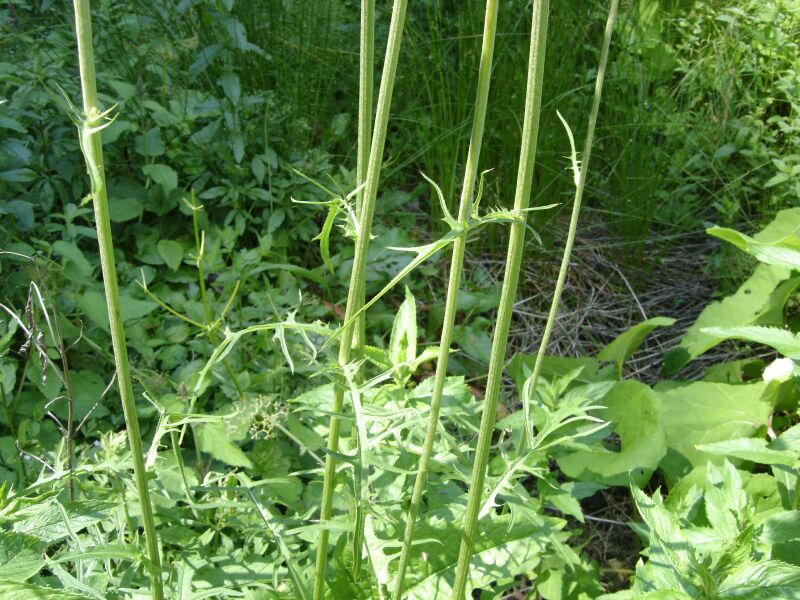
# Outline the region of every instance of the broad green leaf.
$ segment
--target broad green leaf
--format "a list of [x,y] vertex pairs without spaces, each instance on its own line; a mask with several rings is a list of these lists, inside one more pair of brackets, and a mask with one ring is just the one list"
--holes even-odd
[[793,510],[776,513],[768,517],[762,524],[762,529],[759,537],[761,541],[770,544],[775,544],[793,541],[800,540],[800,510]]
[[650,333],[657,328],[670,326],[675,323],[675,319],[664,317],[654,317],[636,325],[623,333],[602,349],[598,355],[598,360],[614,362],[617,368],[617,372],[621,373],[623,364],[631,357]]
[[234,105],[238,105],[241,97],[241,85],[238,76],[232,72],[226,72],[218,79],[218,83],[223,89],[225,95]]
[[606,410],[597,412],[598,417],[611,422],[613,430],[620,438],[621,446],[617,452],[600,446],[592,450],[582,450],[559,458],[558,463],[563,472],[570,477],[582,481],[590,481],[611,485],[625,485],[632,476],[638,484],[644,485],[666,452],[666,438],[661,423],[661,407],[657,396],[647,385],[634,381],[624,381],[616,384],[612,389],[599,403],[606,406]]
[[755,563],[729,576],[720,586],[718,597],[722,600],[740,598],[748,600],[800,600],[800,567],[777,561],[772,560]]
[[177,242],[170,240],[160,240],[157,245],[158,253],[172,271],[177,271],[180,266],[183,259],[184,253],[183,247]]
[[720,338],[702,331],[709,327],[740,327],[752,325],[763,325],[782,326],[784,308],[789,299],[800,283],[800,277],[791,277],[791,270],[783,267],[759,264],[749,279],[732,295],[706,306],[696,320],[683,336],[678,347],[673,349],[665,355],[664,368],[665,373],[670,374],[678,372],[685,364],[721,342]]
[[161,135],[161,131],[159,127],[153,127],[142,135],[136,137],[135,142],[135,151],[145,157],[154,157],[163,155],[166,151],[166,145]]
[[34,181],[37,177],[37,173],[29,168],[16,168],[3,171],[0,171],[0,181],[4,181],[10,183],[28,183]]
[[772,347],[784,356],[792,358],[800,358],[800,337],[787,330],[776,327],[752,326],[742,327],[710,327],[701,329],[703,333],[717,338],[721,341],[725,339],[737,339],[766,345]]
[[[43,504],[35,505],[25,509],[24,513],[25,517],[16,521],[13,526],[13,532],[29,535],[48,543],[58,542],[108,517],[108,512],[115,506],[108,502],[87,500],[79,502],[69,502],[59,505],[54,500]],[[21,516],[18,512],[17,517]]]
[[708,367],[703,375],[703,381],[726,383],[739,383],[761,379],[762,374],[767,364],[763,359],[757,358],[748,358],[738,360],[713,364]]
[[42,555],[42,543],[38,538],[24,534],[7,531],[0,531],[0,579],[5,579],[22,582],[37,574],[46,563]]
[[142,170],[146,176],[150,178],[161,187],[164,193],[167,194],[178,187],[178,176],[177,172],[167,165],[160,163],[156,163],[151,165],[145,165]]
[[796,270],[800,269],[800,207],[780,211],[773,221],[755,236],[751,237],[729,228],[713,227],[707,230],[709,234],[732,244],[741,250],[752,255],[760,261],[765,263]]
[[796,454],[800,454],[800,424],[797,424],[783,432],[777,439],[773,441],[771,445],[776,449],[781,450],[788,450],[793,452]]
[[74,242],[69,242],[62,240],[58,240],[53,243],[52,247],[54,252],[74,264],[82,274],[87,275],[91,274],[92,270],[92,266],[81,251]]
[[[88,291],[76,297],[76,303],[83,313],[98,326],[109,332],[108,316],[104,294],[93,291]],[[158,305],[154,302],[136,299],[123,292],[120,297],[122,316],[125,323],[145,316],[156,309]]]
[[710,454],[730,457],[762,464],[779,464],[791,466],[798,462],[799,454],[784,450],[777,450],[770,447],[766,440],[758,438],[740,438],[731,440],[725,440],[713,443],[697,445],[697,449]]
[[[529,573],[535,569],[550,544],[550,536],[558,536],[559,532],[543,521],[539,524],[521,521],[512,525],[509,515],[482,520],[481,535],[470,562],[468,589],[487,589],[491,586],[500,589],[512,582],[520,573]],[[426,545],[430,551],[425,577],[407,586],[405,596],[409,600],[427,600],[451,597],[459,544],[459,530],[452,521],[440,534],[439,543]],[[419,538],[431,537],[435,533],[422,525]]]
[[63,589],[56,589],[22,583],[11,580],[0,580],[0,596],[5,600],[87,600],[86,596],[74,594]]
[[668,451],[660,466],[672,482],[693,466],[705,464],[709,459],[721,463],[721,458],[698,450],[698,445],[738,438],[754,433],[758,427],[766,425],[771,409],[769,404],[760,400],[764,387],[764,383],[734,385],[700,381],[692,383],[674,382],[661,382],[654,389],[661,401],[661,422],[666,435]]
[[252,463],[242,450],[228,439],[225,429],[225,424],[221,422],[205,423],[195,426],[195,431],[197,439],[197,443],[200,450],[206,452],[216,459],[230,466],[237,467],[252,468]]
[[143,214],[143,205],[140,200],[133,198],[112,198],[109,198],[109,217],[112,222],[124,222],[137,219]]

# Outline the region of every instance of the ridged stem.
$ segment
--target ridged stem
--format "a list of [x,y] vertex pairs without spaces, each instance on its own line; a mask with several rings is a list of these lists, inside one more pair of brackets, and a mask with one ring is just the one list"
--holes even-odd
[[[151,579],[151,593],[154,600],[163,600],[164,594],[161,576],[161,562],[153,512],[148,488],[139,427],[132,385],[122,316],[109,214],[104,172],[101,133],[96,131],[88,135],[83,146],[92,177],[92,192],[97,235],[113,351],[121,400],[133,463],[134,477],[140,504]],[[87,118],[98,114],[95,68],[92,39],[90,0],[74,0],[76,31],[84,112]]]
[[[374,63],[375,15],[375,0],[361,0],[360,40],[359,94],[356,181],[357,187],[363,186],[366,182],[370,153],[370,141],[372,132]],[[353,572],[357,575],[360,570],[365,523],[362,508],[358,506],[354,498],[352,511],[355,528],[353,535]],[[365,315],[361,314],[356,321],[355,326],[353,349],[356,360],[363,358],[363,351],[366,340],[366,326]],[[357,306],[362,307],[365,301],[365,277],[359,283]],[[361,188],[356,197],[356,215],[361,214],[365,189]],[[361,382],[360,371],[356,376],[356,383]]]
[[[372,132],[375,28],[375,0],[362,0],[361,9],[359,96],[356,180],[357,187],[361,186],[366,182],[370,153],[370,143]],[[355,336],[355,346],[359,356],[365,343],[365,314],[357,318]],[[356,214],[360,215],[365,191],[363,187],[356,197]],[[363,306],[365,299],[365,284],[362,280],[359,291],[359,306]]]
[[[482,501],[484,484],[504,365],[509,328],[517,291],[520,267],[524,255],[525,223],[512,223],[510,232],[505,271],[492,345],[487,385],[469,493],[452,597],[456,600],[464,600],[474,540],[478,529],[478,516]],[[549,7],[549,0],[535,0],[533,10],[522,143],[515,196],[514,209],[523,212],[529,207],[540,117]]]
[[[400,50],[408,0],[394,0],[382,78],[380,86],[365,187],[359,220],[354,261],[352,269],[344,322],[347,323],[360,308],[359,301],[365,276],[367,252],[371,235],[371,231],[395,78]],[[341,422],[338,416],[343,410],[344,388],[338,384],[335,388],[327,447],[329,452],[326,456],[320,514],[321,529],[317,545],[314,600],[322,600],[324,596],[329,530],[324,527],[331,517],[333,494],[335,483],[336,461],[331,453],[338,450]],[[347,326],[341,336],[338,363],[343,367],[350,361],[355,327]]]
[[[587,175],[593,141],[602,94],[605,73],[613,29],[618,7],[618,0],[611,0],[603,41],[595,86],[593,99],[578,177],[568,233],[558,277],[548,317],[538,351],[531,380],[531,394],[535,394],[546,350],[550,340],[570,263]],[[533,433],[529,418],[531,398],[523,398],[525,412],[526,434],[523,438],[531,447]]]
[[[398,600],[402,598],[404,579],[410,557],[413,534],[427,480],[427,474],[438,427],[442,396],[447,374],[447,367],[454,326],[466,244],[466,235],[456,239],[453,246],[439,352],[424,443],[419,461],[418,470],[407,515],[402,548],[392,598]],[[499,0],[487,0],[475,108],[458,215],[459,222],[465,226],[471,213],[484,131],[491,77]]]

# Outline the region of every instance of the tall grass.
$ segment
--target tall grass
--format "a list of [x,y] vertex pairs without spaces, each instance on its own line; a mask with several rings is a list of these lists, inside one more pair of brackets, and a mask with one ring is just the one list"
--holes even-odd
[[[425,438],[418,466],[418,470],[407,515],[402,547],[393,594],[394,600],[398,600],[402,597],[405,574],[409,561],[414,529],[426,483],[428,468],[437,431],[441,404],[447,373],[447,367],[454,326],[467,237],[463,235],[454,240],[438,359]],[[471,136],[458,214],[458,222],[465,227],[472,208],[480,155],[484,132],[490,85],[496,33],[499,0],[487,0],[478,85]]]
[[91,197],[93,203],[99,252],[117,377],[129,444],[132,456],[134,474],[140,506],[147,550],[147,566],[150,572],[152,596],[154,600],[163,600],[164,594],[161,576],[161,561],[143,456],[141,438],[134,397],[122,314],[110,222],[103,158],[101,131],[111,120],[107,118],[110,111],[102,112],[98,107],[90,6],[89,0],[74,0],[75,21],[83,102],[83,111],[73,115],[79,128],[81,148],[85,158],[91,181]]
[[[338,359],[339,365],[344,369],[350,361],[355,330],[354,324],[348,324],[361,307],[366,283],[366,261],[371,232],[393,91],[407,8],[407,0],[394,0],[392,15],[382,77],[379,92],[365,185],[358,218],[359,225],[345,313],[345,329],[341,336]],[[345,389],[338,384],[335,388],[327,447],[329,451],[326,457],[320,513],[320,532],[317,545],[314,598],[320,600],[324,597],[329,531],[326,527],[331,517],[336,468],[336,461],[331,452],[338,452],[341,422],[338,415],[342,412]]]
[[[453,598],[459,600],[464,598],[469,572],[469,566],[476,534],[491,441],[505,360],[505,352],[523,255],[526,230],[524,221],[511,224],[503,284],[492,344],[487,386],[473,468],[469,494],[456,571]],[[522,213],[528,209],[531,193],[535,156],[539,130],[549,9],[549,0],[535,0],[533,7],[522,143],[517,180],[514,209]]]

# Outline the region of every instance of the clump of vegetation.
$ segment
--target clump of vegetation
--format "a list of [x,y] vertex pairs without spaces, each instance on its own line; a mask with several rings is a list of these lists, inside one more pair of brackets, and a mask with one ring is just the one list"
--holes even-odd
[[[0,592],[9,598],[800,598],[800,343],[795,308],[800,283],[800,209],[790,207],[794,67],[777,41],[791,39],[795,12],[744,1],[716,12],[706,2],[134,2],[118,7],[75,0],[73,14],[50,2],[13,0],[0,13],[11,63],[0,62],[0,268],[8,282],[0,303]],[[674,310],[616,330],[614,340],[572,357],[549,354],[586,221],[618,234],[622,266],[645,260],[645,234],[661,229],[674,237],[714,215],[727,226],[740,215],[767,223],[751,236],[752,227],[706,227],[750,277],[733,293],[709,303],[695,319]],[[524,280],[553,250],[561,250],[552,295],[535,294],[531,309],[547,315],[533,353],[514,352],[514,318],[543,277]],[[739,64],[769,64],[771,79],[747,70],[730,84],[734,117],[702,120],[717,110],[715,76]],[[600,561],[589,525],[601,521],[640,540],[638,560],[613,545]],[[758,121],[782,134],[758,139],[777,171],[768,173],[761,154],[720,138]],[[596,516],[597,503],[619,498],[624,520]],[[569,125],[588,114],[581,153]],[[631,359],[636,356],[662,369],[645,380]],[[717,201],[698,208],[681,195],[706,194]],[[657,332],[674,331],[673,343],[647,346]],[[704,48],[726,48],[715,72]],[[376,92],[375,54],[385,54]],[[766,109],[760,91],[780,89]],[[565,229],[561,197],[573,200]]]

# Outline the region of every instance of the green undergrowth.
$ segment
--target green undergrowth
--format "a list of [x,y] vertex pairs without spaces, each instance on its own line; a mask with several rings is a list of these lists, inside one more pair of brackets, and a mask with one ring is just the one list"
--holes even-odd
[[[800,598],[800,458],[797,291],[800,280],[800,209],[796,209],[797,65],[794,56],[798,14],[788,2],[621,2],[590,170],[559,123],[559,112],[583,140],[608,5],[552,2],[532,207],[510,208],[520,146],[531,15],[529,1],[502,1],[481,158],[460,212],[456,206],[469,145],[485,2],[409,2],[385,150],[375,150],[372,187],[379,210],[359,256],[353,247],[367,221],[360,213],[356,163],[359,3],[351,0],[96,2],[92,12],[100,106],[113,111],[88,122],[80,104],[71,12],[47,0],[11,0],[0,9],[0,277],[0,595],[4,598],[151,598],[154,572],[169,598],[387,598],[402,579],[402,598],[460,597],[460,584],[481,598]],[[650,334],[676,321],[656,314],[585,356],[512,355],[492,346],[501,298],[497,265],[476,255],[500,261],[510,228],[528,235],[525,260],[564,248],[559,222],[588,175],[585,199],[634,265],[650,261],[639,242],[649,235],[696,230],[703,219],[721,223],[707,231],[727,247],[711,268],[730,272],[729,284],[672,346],[649,358],[663,370],[658,382],[639,382],[629,366]],[[93,209],[98,198],[83,163],[88,123],[102,130],[121,319],[129,353],[147,494],[137,480],[120,404]],[[623,496],[634,508],[623,518],[640,543],[636,564],[600,563],[584,542],[601,494]],[[445,251],[470,244],[458,296],[445,295]],[[427,481],[407,543],[405,577],[398,572],[412,492],[424,455]],[[344,359],[338,345],[362,312],[367,320],[365,343]],[[152,500],[161,565],[148,558],[143,495]],[[383,56],[389,27],[389,3],[377,5],[376,56]],[[345,304],[353,270],[362,276],[368,311]],[[736,361],[710,361],[713,348],[736,350]],[[707,368],[697,381],[684,375],[700,359]],[[447,366],[438,392],[434,376],[444,354]],[[490,389],[485,372],[492,361],[500,374]],[[479,435],[486,443],[485,465],[476,459]],[[329,444],[332,422],[340,423],[339,443]],[[464,542],[464,528],[477,531],[472,545]],[[328,484],[330,519],[321,515]],[[453,343],[437,343],[449,326]],[[498,407],[484,415],[487,394]],[[609,579],[609,567],[629,577]]]

